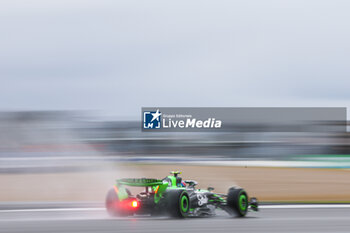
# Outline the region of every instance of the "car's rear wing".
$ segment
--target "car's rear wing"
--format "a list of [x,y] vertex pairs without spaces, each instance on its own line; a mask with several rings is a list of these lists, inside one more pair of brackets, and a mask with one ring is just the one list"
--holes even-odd
[[135,186],[142,187],[157,186],[163,184],[162,180],[155,179],[149,178],[125,178],[123,179],[119,179],[116,181],[118,185]]

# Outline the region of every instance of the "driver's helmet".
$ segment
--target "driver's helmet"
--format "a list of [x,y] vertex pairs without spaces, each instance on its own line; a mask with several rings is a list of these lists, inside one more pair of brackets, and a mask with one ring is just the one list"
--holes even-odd
[[182,178],[180,177],[176,177],[176,186],[179,187],[186,187],[186,183],[182,181]]

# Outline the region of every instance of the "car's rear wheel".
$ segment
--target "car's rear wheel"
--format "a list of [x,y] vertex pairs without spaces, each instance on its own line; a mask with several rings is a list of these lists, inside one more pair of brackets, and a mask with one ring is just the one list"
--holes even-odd
[[167,210],[171,217],[180,218],[182,218],[187,217],[190,209],[190,201],[188,193],[184,190],[168,190],[166,194]]
[[249,206],[248,200],[248,196],[244,189],[232,187],[232,188],[229,189],[227,197],[227,206],[232,214],[239,217],[243,217],[247,214],[248,210],[248,204]]

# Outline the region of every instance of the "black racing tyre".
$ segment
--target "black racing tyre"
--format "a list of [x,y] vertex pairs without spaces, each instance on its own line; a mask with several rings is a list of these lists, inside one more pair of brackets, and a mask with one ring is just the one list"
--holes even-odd
[[227,207],[231,210],[232,214],[239,217],[243,217],[247,214],[248,210],[248,204],[249,206],[248,200],[248,196],[245,190],[241,188],[235,187],[233,187],[228,190],[227,201]]
[[113,188],[109,190],[106,197],[105,206],[109,215],[114,217],[119,216],[127,216],[132,214],[131,212],[124,210],[120,208],[119,203],[120,201],[116,192],[114,189],[115,188]]
[[168,190],[166,193],[166,208],[171,217],[178,218],[183,218],[187,217],[188,214],[190,209],[190,199],[188,193],[184,190],[180,189],[177,189],[173,190]]

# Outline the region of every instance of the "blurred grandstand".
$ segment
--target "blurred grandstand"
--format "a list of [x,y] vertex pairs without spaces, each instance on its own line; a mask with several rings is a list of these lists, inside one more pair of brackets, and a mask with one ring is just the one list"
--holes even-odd
[[155,159],[158,161],[177,160],[288,160],[307,155],[318,155],[337,156],[350,154],[350,135],[345,129],[346,122],[316,122],[299,125],[276,125],[258,124],[252,125],[234,124],[222,131],[201,133],[141,132],[139,121],[115,121],[103,122],[87,117],[83,113],[73,112],[8,112],[0,114],[0,172],[33,170],[37,171],[56,168],[71,169],[79,167],[90,166],[99,162],[112,160],[137,162]]

